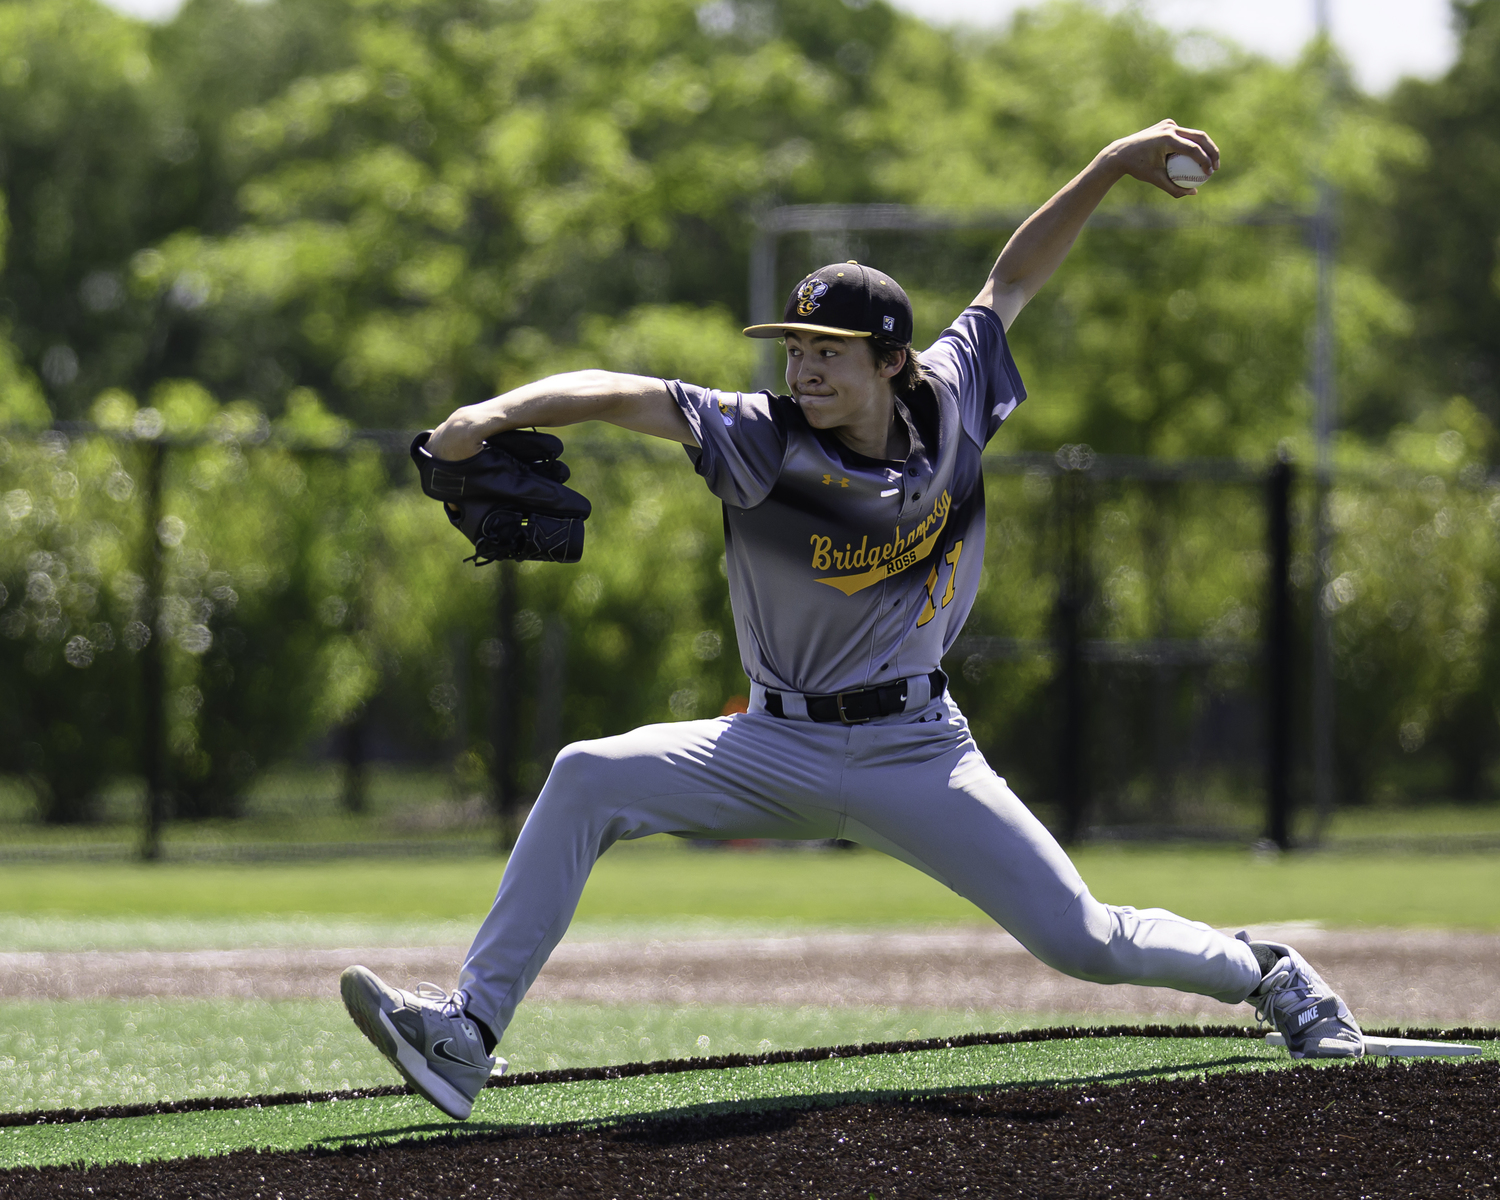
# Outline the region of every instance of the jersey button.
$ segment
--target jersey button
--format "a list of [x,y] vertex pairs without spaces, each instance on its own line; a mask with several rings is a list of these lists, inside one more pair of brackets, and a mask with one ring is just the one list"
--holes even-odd
[[919,474],[918,468],[913,467],[909,469],[909,474],[914,477]]

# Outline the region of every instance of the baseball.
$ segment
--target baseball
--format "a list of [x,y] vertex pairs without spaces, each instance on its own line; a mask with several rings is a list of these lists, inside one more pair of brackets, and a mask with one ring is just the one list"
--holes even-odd
[[1179,153],[1169,155],[1165,165],[1167,174],[1173,183],[1185,188],[1196,188],[1207,181],[1209,174],[1191,157]]

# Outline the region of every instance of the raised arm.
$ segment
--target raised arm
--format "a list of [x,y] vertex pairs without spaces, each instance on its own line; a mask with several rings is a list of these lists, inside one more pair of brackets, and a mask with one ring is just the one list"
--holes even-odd
[[661,379],[596,370],[586,370],[550,376],[480,403],[458,408],[434,432],[427,445],[434,457],[457,462],[478,452],[485,438],[506,430],[530,426],[559,427],[597,419],[644,434],[695,446],[697,442],[684,416]]
[[974,304],[991,308],[1000,317],[1007,331],[1021,310],[1062,263],[1090,215],[1115,183],[1128,175],[1153,185],[1177,198],[1196,194],[1196,189],[1180,188],[1167,177],[1165,163],[1169,154],[1186,154],[1210,172],[1219,168],[1219,151],[1209,136],[1202,131],[1182,128],[1170,119],[1110,144],[1079,174],[1029,217],[1008,241]]

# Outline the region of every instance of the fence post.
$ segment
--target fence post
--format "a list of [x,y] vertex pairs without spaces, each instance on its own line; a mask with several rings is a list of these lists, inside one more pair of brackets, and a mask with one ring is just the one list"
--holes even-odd
[[569,631],[567,623],[560,615],[550,614],[544,618],[536,679],[536,715],[533,733],[534,762],[548,770],[563,744],[563,711],[566,699],[566,674]]
[[1291,551],[1290,501],[1293,478],[1293,468],[1283,452],[1270,469],[1266,490],[1267,535],[1269,559],[1269,585],[1266,647],[1267,711],[1267,804],[1266,837],[1283,850],[1291,848],[1291,818],[1293,623],[1290,579]]
[[351,814],[363,814],[368,806],[365,734],[366,712],[363,704],[336,733],[336,741],[343,765],[341,800],[344,810]]
[[517,711],[514,696],[519,679],[519,661],[515,633],[516,611],[516,567],[514,561],[502,561],[498,566],[496,609],[496,640],[499,645],[498,662],[493,674],[491,745],[492,749],[491,770],[493,799],[499,824],[500,849],[507,852],[513,847],[519,832],[516,816],[517,797],[515,753],[518,742],[515,729]]
[[1061,812],[1061,839],[1068,844],[1079,842],[1085,832],[1088,800],[1086,684],[1082,634],[1088,587],[1084,540],[1087,479],[1086,472],[1094,457],[1088,446],[1065,446],[1057,454],[1063,470],[1059,478],[1059,493],[1063,559],[1058,586],[1055,636],[1060,675],[1062,716],[1059,743],[1059,797]]
[[164,656],[159,626],[163,581],[163,550],[158,529],[162,518],[162,482],[166,449],[163,440],[153,439],[141,443],[145,454],[145,553],[144,558],[145,606],[144,619],[148,632],[141,654],[142,768],[146,784],[141,850],[141,858],[148,861],[159,859],[161,852],[160,838],[167,802],[165,736],[165,683]]
[[[749,315],[751,324],[772,322],[778,318],[778,306],[775,292],[777,263],[777,231],[771,223],[769,214],[763,214],[757,224],[750,255]],[[777,362],[774,343],[767,339],[756,343],[753,386],[775,391],[777,387]]]

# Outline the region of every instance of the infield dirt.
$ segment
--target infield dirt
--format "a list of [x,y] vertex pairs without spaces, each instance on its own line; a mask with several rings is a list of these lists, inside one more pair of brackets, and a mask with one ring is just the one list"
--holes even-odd
[[[1108,1014],[1217,1021],[1248,1016],[1249,1010],[1159,988],[1101,985],[1068,978],[1041,964],[1003,930],[979,927],[867,932],[819,932],[777,937],[563,941],[527,995],[530,1002],[816,1005],[878,1005],[1040,1013]],[[360,961],[399,987],[428,978],[451,986],[464,954],[464,947],[378,947],[160,951],[0,952],[0,999],[86,999],[110,996],[250,997],[268,1000],[335,997],[342,967]],[[1365,1024],[1500,1025],[1500,935],[1422,930],[1327,930],[1305,927],[1257,928],[1256,935],[1291,942],[1307,955]]]

